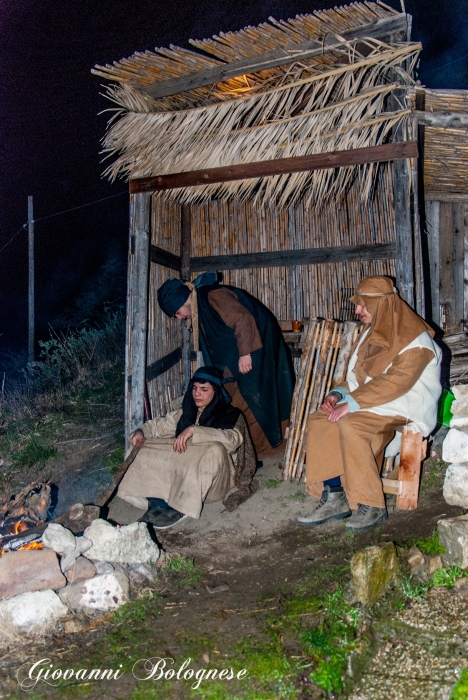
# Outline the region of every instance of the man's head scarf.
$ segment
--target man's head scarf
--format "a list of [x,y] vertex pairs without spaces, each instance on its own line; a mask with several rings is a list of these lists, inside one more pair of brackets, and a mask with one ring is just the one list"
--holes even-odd
[[200,274],[192,283],[187,283],[179,279],[169,279],[158,289],[157,294],[158,303],[163,312],[168,316],[173,317],[177,312],[187,301],[194,288],[197,289],[202,286],[210,284],[215,284],[217,281],[217,272],[208,272]]
[[365,306],[372,316],[369,333],[358,349],[358,359],[367,375],[371,377],[379,376],[393,361],[399,353],[425,330],[433,337],[434,333],[430,326],[411,309],[399,296],[390,278],[383,276],[371,276],[361,281],[357,286],[355,295],[351,297],[351,302],[357,305]]

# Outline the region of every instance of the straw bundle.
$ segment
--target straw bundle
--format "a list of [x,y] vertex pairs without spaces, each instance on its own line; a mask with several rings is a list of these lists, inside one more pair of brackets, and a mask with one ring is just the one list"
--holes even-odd
[[358,324],[354,322],[341,323],[330,320],[320,321],[312,319],[308,326],[300,369],[298,375],[293,398],[289,433],[285,453],[283,472],[283,479],[292,478],[299,480],[303,472],[306,448],[306,440],[307,422],[310,415],[319,408],[332,386],[336,386],[342,381],[353,341],[357,338]]

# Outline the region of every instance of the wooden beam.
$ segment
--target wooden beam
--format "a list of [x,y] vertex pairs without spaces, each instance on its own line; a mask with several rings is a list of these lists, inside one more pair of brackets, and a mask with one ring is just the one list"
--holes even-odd
[[396,254],[396,248],[394,243],[387,244],[377,244],[353,246],[341,246],[326,248],[315,248],[254,253],[231,255],[221,255],[190,258],[190,272],[213,270],[248,269],[266,267],[288,266],[334,262],[340,262],[352,260],[365,260],[394,258]]
[[[181,262],[180,273],[181,280],[188,281],[190,277],[191,228],[191,210],[190,205],[183,205],[181,208],[181,232],[180,255]],[[187,390],[191,376],[191,363],[190,359],[191,345],[191,335],[186,321],[182,320],[182,384],[183,394]]]
[[159,80],[143,88],[143,92],[157,99],[218,83],[242,75],[249,74],[321,55],[325,52],[344,46],[350,41],[367,38],[381,38],[408,28],[407,16],[403,13],[393,16],[344,31],[341,35],[335,35],[332,31],[328,31],[324,23],[324,40],[313,40],[290,45],[265,53],[219,65],[172,79],[163,81]]
[[430,112],[415,110],[411,115],[413,119],[417,120],[419,125],[447,128],[468,127],[468,112],[455,112],[451,111],[443,112]]
[[261,161],[249,163],[149,177],[130,179],[129,184],[129,190],[131,194],[139,192],[149,192],[226,182],[300,172],[353,166],[368,163],[412,158],[418,156],[417,142],[413,141],[405,141],[370,147],[265,161]]
[[435,324],[440,325],[440,301],[439,297],[440,291],[440,270],[439,247],[440,217],[440,203],[436,200],[426,200],[425,205],[425,215],[428,246],[429,266],[429,273],[431,285],[431,319]]
[[153,363],[146,368],[146,381],[149,382],[161,375],[179,362],[182,357],[182,348],[179,347]]
[[150,258],[152,263],[156,263],[177,271],[180,272],[181,268],[181,258],[178,256],[170,252],[152,244],[150,250]]
[[436,191],[425,191],[425,202],[463,202],[468,203],[468,193],[459,193]]
[[126,375],[128,379],[126,383],[126,440],[128,444],[129,435],[144,422],[144,396],[146,363],[148,287],[149,269],[150,221],[151,196],[145,194],[137,194],[131,197],[130,256],[129,262],[128,285],[126,359]]

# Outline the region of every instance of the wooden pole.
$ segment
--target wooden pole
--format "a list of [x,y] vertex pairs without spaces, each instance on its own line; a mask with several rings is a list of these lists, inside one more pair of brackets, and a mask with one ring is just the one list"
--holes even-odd
[[33,196],[28,196],[28,279],[28,362],[34,362],[34,356],[35,318],[34,307],[34,226],[33,203]]
[[144,423],[144,397],[146,366],[147,346],[149,254],[150,244],[150,219],[151,197],[146,194],[131,195],[130,224],[130,240],[128,282],[127,317],[126,362],[126,443],[128,448],[130,434]]
[[[185,281],[189,280],[190,274],[191,231],[191,209],[189,205],[183,205],[181,208],[181,242],[180,247],[181,269],[181,279]],[[185,319],[182,323],[182,384],[183,394],[187,390],[191,375],[191,363],[190,359],[191,343],[191,336]]]

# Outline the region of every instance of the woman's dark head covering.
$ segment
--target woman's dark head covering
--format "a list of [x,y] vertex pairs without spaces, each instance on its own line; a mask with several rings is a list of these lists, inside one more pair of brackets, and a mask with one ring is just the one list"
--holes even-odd
[[359,347],[358,358],[367,375],[371,377],[379,376],[393,361],[400,351],[408,345],[423,332],[427,331],[433,338],[434,332],[427,323],[414,312],[399,295],[390,278],[383,276],[376,275],[365,278],[357,285],[356,292],[350,299],[354,304],[366,307],[372,316],[370,331]]
[[188,427],[195,424],[198,410],[193,397],[193,386],[195,382],[210,383],[214,390],[214,395],[211,401],[203,410],[200,416],[199,425],[205,427],[210,427],[220,429],[230,429],[234,427],[241,412],[239,409],[229,405],[230,397],[223,388],[223,384],[233,380],[231,377],[224,378],[219,370],[210,366],[205,366],[197,370],[193,375],[183,399],[182,414],[177,424],[176,437]]

